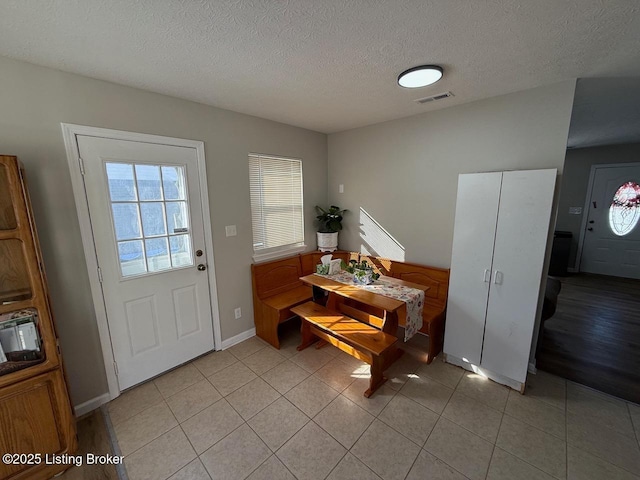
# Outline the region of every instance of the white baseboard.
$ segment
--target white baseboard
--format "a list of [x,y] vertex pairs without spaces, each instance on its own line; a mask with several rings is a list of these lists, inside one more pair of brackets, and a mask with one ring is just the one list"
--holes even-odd
[[230,338],[223,340],[221,345],[221,349],[224,350],[233,346],[256,335],[256,331],[255,327],[254,327]]
[[76,417],[80,417],[98,408],[102,405],[105,404],[111,400],[111,397],[109,393],[106,393],[97,397],[96,397],[78,405],[74,406],[74,412]]

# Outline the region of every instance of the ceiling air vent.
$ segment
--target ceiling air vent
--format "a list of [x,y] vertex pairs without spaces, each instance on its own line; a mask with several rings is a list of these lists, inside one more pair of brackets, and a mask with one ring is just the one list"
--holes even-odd
[[435,101],[445,99],[454,96],[452,92],[448,91],[443,93],[442,93],[431,96],[418,99],[415,100],[416,103],[422,104],[429,103]]

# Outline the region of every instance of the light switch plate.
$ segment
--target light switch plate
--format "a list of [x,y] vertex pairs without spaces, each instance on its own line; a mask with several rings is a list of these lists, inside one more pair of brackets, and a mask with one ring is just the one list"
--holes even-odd
[[230,226],[225,226],[225,230],[226,234],[227,237],[236,236],[237,234],[236,225],[228,225]]
[[344,184],[340,184],[339,187],[339,193],[344,193]]
[[237,319],[241,318],[241,308],[239,307],[235,309],[234,308],[234,313],[235,319]]

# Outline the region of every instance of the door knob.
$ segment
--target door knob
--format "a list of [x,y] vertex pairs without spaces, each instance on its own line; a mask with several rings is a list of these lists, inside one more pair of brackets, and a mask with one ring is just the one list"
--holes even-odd
[[200,271],[204,271],[206,270],[206,266],[204,264],[200,264],[197,266],[197,270]]
[[590,227],[586,230],[591,231],[593,231],[593,229],[594,228]]

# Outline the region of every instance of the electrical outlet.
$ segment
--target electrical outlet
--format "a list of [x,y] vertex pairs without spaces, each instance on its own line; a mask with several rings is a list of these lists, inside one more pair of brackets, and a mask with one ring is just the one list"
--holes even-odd
[[237,232],[236,225],[230,225],[225,227],[225,232],[227,237],[234,236],[238,235],[237,234]]
[[241,318],[241,308],[239,307],[234,310],[235,319],[237,319]]

